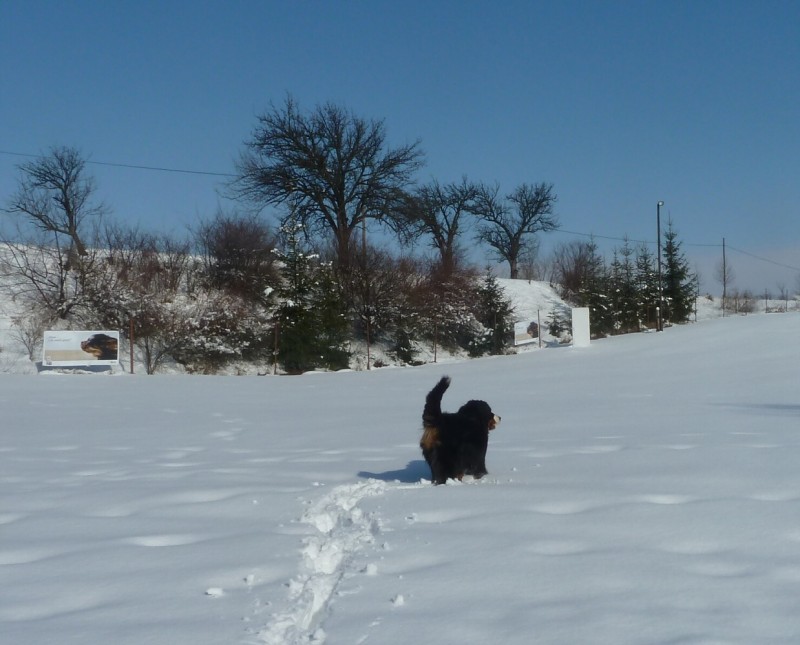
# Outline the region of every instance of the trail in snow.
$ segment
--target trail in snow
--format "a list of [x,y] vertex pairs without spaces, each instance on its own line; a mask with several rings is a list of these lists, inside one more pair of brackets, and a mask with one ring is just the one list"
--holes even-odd
[[363,498],[384,494],[387,484],[376,479],[363,482],[338,486],[313,504],[303,516],[302,521],[313,526],[320,533],[305,540],[299,575],[289,583],[289,610],[276,615],[258,635],[259,639],[269,645],[290,645],[302,643],[323,643],[326,637],[321,625],[332,599],[354,556],[366,546],[373,543],[380,532],[380,523],[373,513],[365,513],[358,505]]

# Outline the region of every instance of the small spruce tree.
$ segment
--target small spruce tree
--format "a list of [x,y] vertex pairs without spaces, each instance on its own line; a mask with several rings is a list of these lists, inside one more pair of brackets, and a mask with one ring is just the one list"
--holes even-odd
[[577,298],[579,306],[590,308],[590,332],[593,337],[603,336],[612,333],[614,326],[614,318],[612,305],[609,296],[609,273],[599,252],[596,242],[592,239],[587,246],[587,258],[579,292]]
[[279,261],[282,280],[275,292],[277,303],[275,320],[278,350],[276,358],[286,372],[299,373],[320,367],[335,369],[347,366],[349,356],[345,348],[348,326],[343,303],[331,267],[320,262],[317,255],[308,251],[302,242],[302,225],[289,219],[281,229],[282,248],[276,251]]
[[657,320],[658,294],[658,287],[657,272],[653,255],[646,245],[642,244],[638,249],[636,259],[635,277],[637,296],[638,319],[649,326],[655,326]]
[[510,301],[506,296],[496,277],[495,277],[488,268],[477,290],[478,299],[474,313],[476,319],[486,329],[486,333],[482,337],[476,337],[470,350],[471,355],[494,354],[501,354],[505,353],[513,339],[513,308]]
[[620,332],[627,333],[639,330],[639,315],[637,303],[638,298],[636,282],[636,270],[634,256],[634,251],[626,237],[623,247],[619,251],[617,284],[618,322]]
[[683,323],[688,321],[693,310],[695,287],[695,277],[690,271],[688,262],[681,250],[681,244],[677,238],[677,232],[674,228],[672,220],[670,218],[665,235],[663,269],[662,281],[665,304],[665,318],[675,323]]
[[561,307],[554,306],[549,319],[548,330],[551,336],[561,339],[563,334],[571,330],[571,322],[569,312],[565,312]]

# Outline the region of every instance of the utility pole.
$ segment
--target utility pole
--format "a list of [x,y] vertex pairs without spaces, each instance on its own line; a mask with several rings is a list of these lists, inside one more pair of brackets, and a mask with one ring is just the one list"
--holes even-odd
[[664,201],[657,201],[657,259],[658,291],[657,318],[657,331],[659,332],[663,331],[663,297],[662,274],[661,245],[660,208],[664,205]]
[[722,303],[722,312],[723,318],[725,315],[726,308],[727,286],[727,280],[728,278],[726,262],[726,254],[725,239],[723,236],[722,245],[722,253],[723,257],[722,272],[722,282],[723,286]]
[[366,217],[362,221],[362,245],[363,263],[364,277],[367,297],[365,305],[366,311],[366,326],[365,330],[366,334],[367,363],[366,367],[367,371],[371,369],[370,363],[371,359],[370,353],[371,333],[371,313],[372,309],[370,303],[371,299],[369,289],[369,272],[367,264],[368,263],[367,246]]

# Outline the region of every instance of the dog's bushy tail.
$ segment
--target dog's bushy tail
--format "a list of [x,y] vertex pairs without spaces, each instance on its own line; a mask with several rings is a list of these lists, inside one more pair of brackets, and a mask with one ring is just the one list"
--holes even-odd
[[441,401],[444,394],[450,384],[450,378],[447,376],[443,376],[434,388],[427,395],[422,417],[424,427],[431,427],[436,425],[441,415]]

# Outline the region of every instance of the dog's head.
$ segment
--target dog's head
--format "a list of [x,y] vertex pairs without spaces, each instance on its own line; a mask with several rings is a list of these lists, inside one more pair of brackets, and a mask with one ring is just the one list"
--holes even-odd
[[459,413],[478,419],[482,427],[486,427],[490,431],[495,429],[502,419],[499,415],[494,414],[489,404],[484,401],[478,400],[470,400],[460,408]]
[[113,360],[117,358],[118,346],[118,340],[105,334],[96,334],[81,342],[80,346],[83,351],[92,355],[99,360]]

